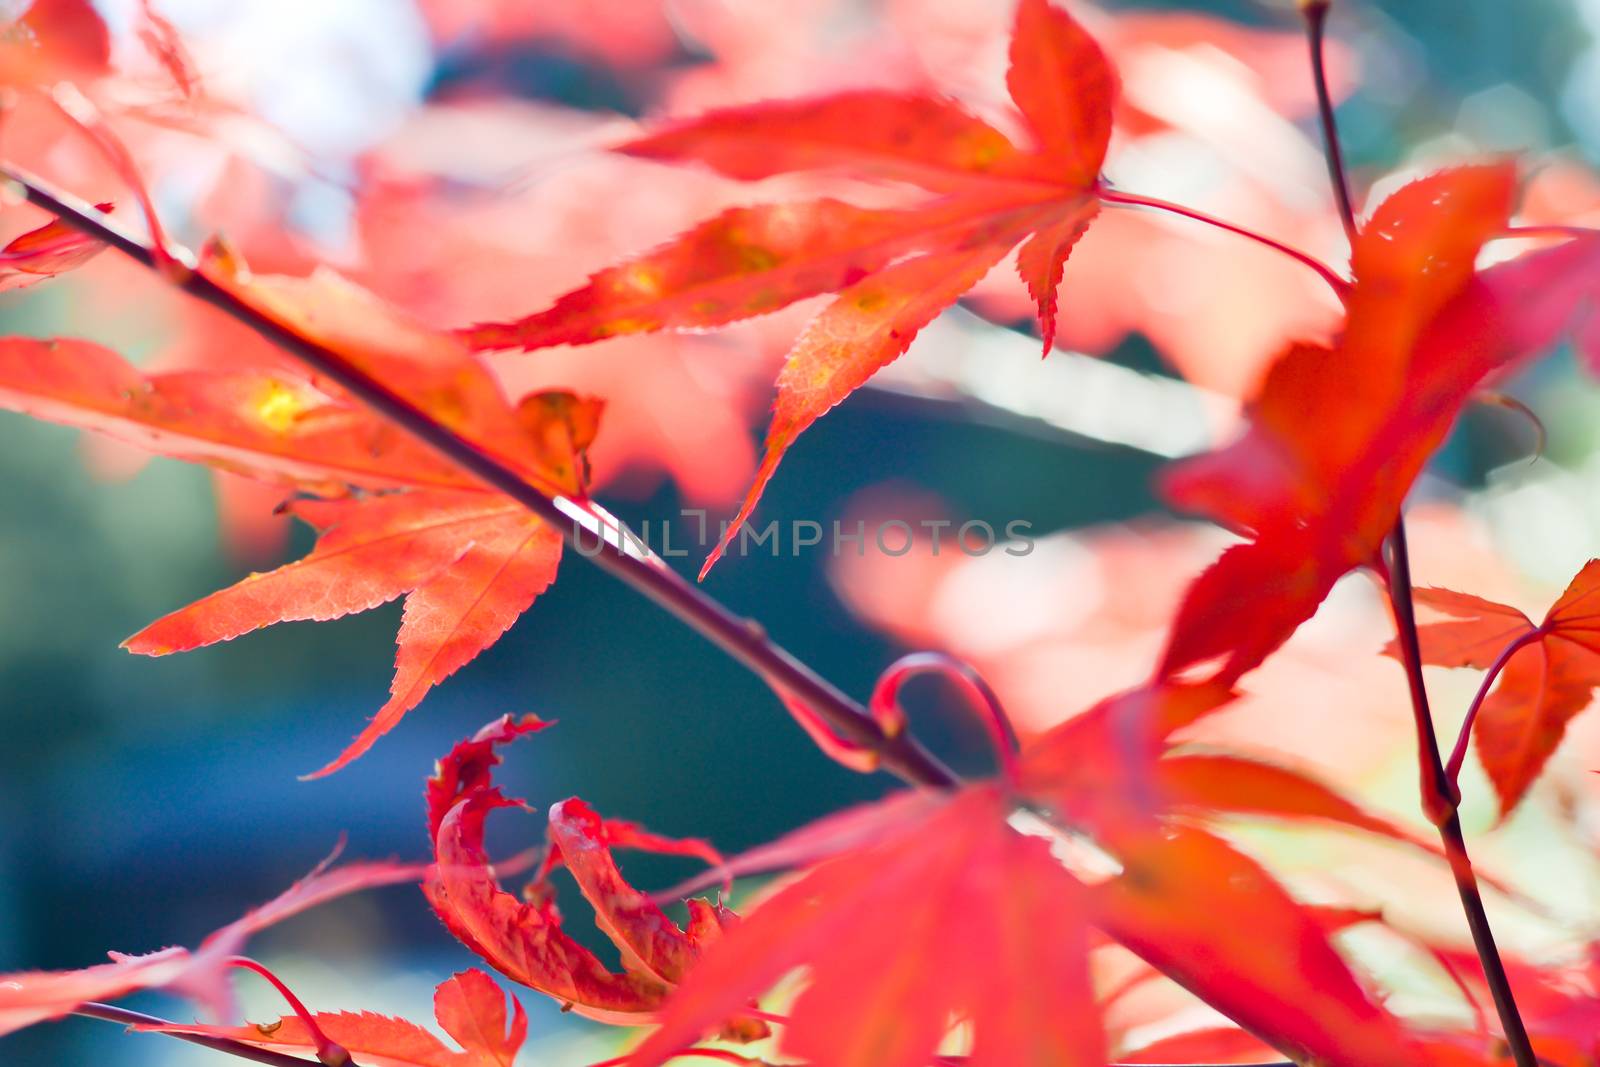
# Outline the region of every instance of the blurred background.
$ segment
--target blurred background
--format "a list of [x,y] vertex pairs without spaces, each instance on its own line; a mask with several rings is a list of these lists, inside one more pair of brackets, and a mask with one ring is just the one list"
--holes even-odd
[[[335,623],[286,625],[184,656],[136,660],[116,646],[156,616],[310,548],[310,532],[271,512],[284,494],[8,414],[0,434],[0,971],[72,967],[197,939],[293,882],[347,834],[347,856],[424,858],[421,781],[451,744],[502,712],[533,711],[561,725],[510,750],[504,781],[539,808],[576,793],[603,812],[737,851],[888,786],[820,757],[761,685],[688,631],[572,554],[553,589],[497,645],[435,691],[367,756],[327,781],[296,781],[342,748],[387,693],[398,604]],[[165,222],[186,242],[223,232],[258,269],[301,272],[322,261],[444,327],[529,313],[619,255],[650,247],[719,207],[811,192],[820,179],[748,185],[607,155],[602,148],[655,116],[870,84],[950,92],[1003,124],[1008,4],[975,0],[420,0],[158,0],[152,7],[183,34],[195,83],[185,93],[140,40],[146,13],[132,0],[104,0],[113,68],[94,89],[141,163]],[[1287,337],[1328,331],[1334,309],[1313,275],[1228,236],[1137,213],[1112,211],[1075,252],[1062,293],[1062,347],[1041,365],[1019,287],[1003,267],[886,373],[803,436],[763,499],[762,519],[1031,523],[1032,553],[754,556],[724,561],[705,588],[857,696],[901,650],[941,646],[978,664],[1032,733],[1146,673],[1177,595],[1225,539],[1163,513],[1148,486],[1162,463],[1226,434],[1259,371]],[[1339,2],[1333,22],[1343,129],[1359,185],[1378,191],[1446,159],[1529,152],[1528,219],[1600,217],[1600,50],[1597,0]],[[1121,187],[1202,207],[1342,263],[1292,3],[1071,4],[1120,64],[1125,91],[1108,175]],[[749,480],[777,366],[808,308],[711,336],[634,338],[495,361],[509,388],[572,387],[610,401],[595,459],[600,499],[628,521],[673,522],[677,544],[693,541],[685,506],[728,518]],[[1417,497],[1419,576],[1539,610],[1600,543],[1600,392],[1564,354],[1506,387],[1540,414],[1550,440],[1534,463],[1534,428],[1508,410],[1468,414]],[[1408,721],[1399,669],[1377,657],[1388,627],[1368,580],[1356,577],[1204,738],[1310,767],[1403,821],[1417,822]],[[372,1009],[429,1021],[432,986],[474,959],[438,926],[415,889],[396,888],[341,901],[271,931],[254,948],[318,1009]],[[1540,897],[1546,916],[1493,901],[1510,942],[1537,954],[1594,932],[1597,729],[1583,719],[1531,804],[1499,829],[1481,776],[1469,783],[1469,824],[1485,866]],[[75,274],[0,296],[0,331],[94,338],[150,368],[273,362],[261,344],[107,254]],[[1409,858],[1357,868],[1378,846],[1320,834],[1247,831],[1302,890],[1351,886],[1452,934],[1444,877]],[[3,1039],[0,1059],[17,1064],[200,1064],[219,1056],[73,1019]],[[0,127],[0,150],[138,223],[126,193],[85,148],[16,116]],[[524,992],[534,1022],[527,1063],[598,1060],[619,1040]],[[985,767],[982,739],[918,688],[919,729],[958,766]],[[539,815],[502,814],[496,831],[506,852],[543,840]],[[639,885],[668,886],[683,870],[645,856],[624,861]],[[1436,671],[1445,730],[1475,681]],[[1441,990],[1401,974],[1398,997],[1449,1011]],[[0,209],[0,240],[42,221],[8,199]],[[278,1002],[243,982],[251,1017],[276,1017]],[[604,949],[575,903],[569,930]],[[186,1017],[188,1007],[154,996],[141,1003]]]

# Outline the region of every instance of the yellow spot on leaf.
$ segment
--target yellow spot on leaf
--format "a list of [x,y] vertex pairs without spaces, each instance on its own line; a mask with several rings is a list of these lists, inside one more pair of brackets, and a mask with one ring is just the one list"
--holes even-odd
[[291,429],[302,410],[300,399],[294,391],[281,383],[273,381],[268,384],[256,405],[255,413],[262,423],[275,433],[286,433]]
[[641,264],[632,264],[623,273],[620,287],[641,295],[654,296],[660,293],[662,285],[661,273],[657,269]]

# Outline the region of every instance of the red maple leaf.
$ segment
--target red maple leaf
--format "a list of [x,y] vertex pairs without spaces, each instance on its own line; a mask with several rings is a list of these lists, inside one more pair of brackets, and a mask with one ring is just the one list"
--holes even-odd
[[[452,1050],[430,1031],[409,1021],[369,1012],[318,1012],[313,1017],[323,1034],[367,1067],[512,1067],[527,1034],[527,1016],[513,997],[511,1014],[508,1019],[505,995],[488,975],[475,969],[457,973],[437,987],[433,1001],[437,1023],[461,1048]],[[224,1038],[276,1052],[298,1053],[315,1052],[320,1040],[300,1018],[289,1014],[272,1023],[237,1026],[187,1024],[137,1025],[137,1031]]]
[[195,951],[176,946],[137,957],[111,952],[112,962],[71,971],[0,973],[0,1035],[46,1020],[65,1016],[85,1002],[118,998],[142,990],[164,988],[192,998],[220,1016],[232,1013],[232,990],[223,972],[228,958],[236,955],[251,936],[274,924],[334,898],[370,888],[421,880],[426,870],[419,866],[390,863],[355,863],[329,868],[330,859],[272,900],[208,936]]
[[1164,754],[1167,736],[1229,703],[1233,695],[1224,685],[1150,685],[1111,698],[1045,734],[1022,752],[1022,787],[1060,822],[1086,832],[1122,866],[1119,874],[1089,889],[1089,915],[1105,933],[1243,1027],[1312,1062],[1355,1065],[1429,1062],[1410,1042],[1401,1023],[1374,1000],[1330,942],[1328,920],[1293,898],[1259,865],[1201,827],[1218,815],[1241,814],[1329,821],[1416,843],[1412,836],[1314,781],[1287,769],[1221,755]]
[[1020,243],[1018,267],[1036,302],[1047,353],[1053,340],[1057,285],[1068,253],[1098,209],[1095,194],[1110,132],[1115,78],[1100,49],[1076,22],[1044,0],[1024,0],[1018,9],[1007,84],[1035,144],[1026,150],[951,100],[870,90],[710,113],[621,146],[631,154],[669,161],[697,161],[747,181],[792,171],[840,169],[863,177],[910,183],[936,196],[909,208],[865,208],[832,199],[729,210],[653,252],[602,271],[552,307],[513,323],[477,326],[466,333],[478,348],[497,348],[581,344],[623,334],[721,326],[832,291],[839,294],[798,339],[778,379],[778,395],[761,466],[743,506],[705,566],[708,570],[750,513],[787,448],[808,426],[908,348],[915,335]]
[[1014,802],[995,785],[974,785],[956,794],[905,794],[828,819],[767,853],[766,858],[827,857],[758,906],[709,950],[668,1002],[659,1027],[629,1059],[639,1065],[661,1063],[719,1025],[791,972],[805,967],[810,980],[789,1011],[781,1040],[782,1051],[810,1062],[852,1067],[925,1067],[958,1019],[971,1026],[972,1048],[966,1062],[981,1067],[1034,1063],[1096,1067],[1105,1062],[1098,1015],[1088,980],[1082,886],[1051,854],[1049,841],[1017,832],[1006,823]]
[[1314,910],[1296,901],[1259,865],[1218,838],[1196,828],[1167,825],[1158,832],[1122,837],[1116,851],[1124,872],[1090,889],[1090,915],[1108,934],[1248,1030],[1269,1037],[1275,1046],[1302,1061],[1354,1067],[1425,1064],[1435,1061],[1412,1041],[1399,1019],[1384,1009],[1360,983],[1329,940],[1329,930]]
[[1473,726],[1478,755],[1498,795],[1502,818],[1515,808],[1562,740],[1568,722],[1589,705],[1600,682],[1600,612],[1596,608],[1600,585],[1600,559],[1584,566],[1537,626],[1517,609],[1474,596],[1426,586],[1415,591],[1416,601],[1452,618],[1417,628],[1424,663],[1496,671],[1499,684],[1481,700]]
[[[124,642],[135,654],[162,655],[198,648],[284,620],[331,620],[407,596],[390,699],[352,743],[316,775],[330,774],[365,752],[433,687],[494,643],[553,581],[561,554],[561,535],[506,496],[487,491],[460,470],[349,400],[284,371],[179,371],[145,376],[102,347],[87,342],[0,339],[0,406],[100,432],[151,450],[323,495],[349,494],[352,489],[409,491],[292,504],[289,509],[324,533],[308,557],[213,594],[152,624]],[[303,278],[252,275],[222,249],[214,249],[201,269],[254,308],[334,350],[410,398],[441,422],[483,445],[547,494],[582,497],[588,480],[585,454],[598,429],[599,403],[559,392],[535,394],[512,406],[488,371],[451,336],[430,330],[328,271]]]
[[[105,246],[56,218],[42,225],[19,235],[0,249],[0,292],[21,288],[80,266],[99,254]],[[109,202],[95,205],[102,212],[111,212],[113,205]]]
[[24,86],[48,84],[62,79],[93,78],[108,72],[111,53],[110,37],[105,23],[88,0],[35,0],[22,6],[12,5],[0,13],[0,86]]
[[1581,305],[1583,285],[1554,280],[1585,275],[1600,243],[1588,238],[1479,272],[1473,263],[1481,247],[1508,227],[1516,179],[1511,164],[1449,170],[1405,186],[1381,205],[1356,239],[1346,329],[1333,347],[1295,345],[1275,363],[1249,410],[1251,426],[1233,445],[1179,464],[1164,480],[1167,499],[1249,535],[1249,542],[1231,548],[1192,585],[1175,621],[1160,671],[1169,676],[1220,657],[1219,678],[1234,679],[1259,664],[1312,615],[1339,577],[1358,566],[1374,564],[1411,485],[1481,381],[1557,338]]
[[353,500],[296,502],[291,509],[324,532],[309,556],[210,595],[151,624],[123,642],[130,652],[156,656],[207,646],[277,622],[310,619],[324,621],[367,610],[404,595],[405,610],[396,641],[398,652],[390,699],[341,755],[313,775],[330,774],[361,755],[436,685],[495,642],[554,580],[563,547],[560,534],[507,497],[487,492],[421,491]]

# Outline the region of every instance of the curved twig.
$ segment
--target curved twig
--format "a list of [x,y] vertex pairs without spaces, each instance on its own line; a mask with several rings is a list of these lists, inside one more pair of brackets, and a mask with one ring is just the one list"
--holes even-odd
[[975,669],[961,660],[940,652],[926,651],[904,655],[884,670],[876,683],[868,704],[869,710],[885,734],[892,737],[905,731],[906,717],[898,702],[899,691],[906,682],[920,675],[936,675],[955,684],[988,733],[1004,779],[1013,786],[1019,781],[1018,742],[1014,727],[994,691]]

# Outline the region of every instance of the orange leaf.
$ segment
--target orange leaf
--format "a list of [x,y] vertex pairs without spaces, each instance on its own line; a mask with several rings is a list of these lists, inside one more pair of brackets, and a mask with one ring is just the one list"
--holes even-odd
[[[521,1006],[512,998],[513,1011],[508,1021],[505,994],[481,971],[469,970],[456,974],[436,988],[434,1003],[437,1024],[461,1046],[461,1051],[452,1050],[429,1031],[409,1021],[368,1012],[318,1012],[313,1016],[326,1037],[350,1053],[363,1067],[511,1067],[526,1036],[527,1018]],[[225,1026],[171,1024],[134,1026],[136,1031],[224,1038],[277,1052],[302,1053],[318,1048],[318,1041],[300,1017],[289,1015],[269,1024]]]
[[0,11],[0,86],[21,86],[50,84],[60,80],[91,79],[108,72],[111,48],[107,27],[90,0],[34,0],[21,6],[11,5]]
[[[52,221],[18,236],[0,249],[0,292],[22,288],[44,279],[79,267],[103,251],[106,245],[57,220]],[[113,204],[104,203],[95,205],[100,212],[110,212]]]
[[789,446],[814,421],[905,351],[917,333],[1006,253],[1005,245],[992,244],[943,254],[931,254],[889,267],[847,289],[807,327],[789,354],[778,380],[779,390],[761,464],[746,500],[701,568],[702,579],[737,536]]
[[314,491],[336,491],[347,484],[378,489],[413,485],[466,487],[472,484],[452,466],[362,409],[329,396],[291,373],[182,371],[145,375],[105,348],[87,341],[4,338],[0,340],[0,406],[45,420],[95,431],[144,449]]
[[697,161],[744,180],[800,170],[839,169],[858,177],[900,180],[920,185],[939,198],[909,209],[862,209],[835,200],[731,210],[644,256],[607,269],[548,309],[512,323],[478,326],[465,334],[477,347],[525,347],[588,342],[619,334],[724,325],[830,291],[840,295],[801,336],[780,374],[764,460],[734,522],[705,563],[708,571],[747,520],[786,450],[805,429],[906,349],[920,330],[981,280],[990,267],[1026,239],[1023,274],[1037,303],[1047,349],[1054,337],[1056,290],[1070,248],[1097,211],[1095,195],[1110,133],[1115,79],[1101,50],[1071,17],[1045,0],[1021,0],[1011,50],[1010,92],[1038,145],[1026,151],[950,100],[865,90],[812,101],[766,104],[711,113],[621,146],[627,153],[676,162]]
[[581,493],[573,468],[551,471],[540,439],[528,433],[528,421],[508,401],[492,372],[458,338],[432,329],[325,267],[306,277],[253,274],[231,250],[215,242],[206,252],[200,269],[207,279],[262,315],[298,335],[323,345],[369,376],[399,392],[428,415],[506,463],[550,495]]
[[1234,755],[1180,752],[1165,756],[1156,763],[1154,777],[1166,803],[1179,810],[1203,814],[1237,814],[1296,820],[1313,819],[1335,823],[1400,841],[1442,856],[1440,848],[1391,821],[1371,812],[1320,781],[1292,769]]
[[995,178],[1026,175],[1030,159],[1001,133],[951,100],[874,90],[856,90],[814,100],[778,101],[715,111],[691,120],[673,123],[622,146],[629,155],[668,162],[696,161],[735,179],[751,181],[798,171],[835,169],[855,176],[906,182],[937,193],[976,189]]
[[1112,101],[1117,97],[1116,77],[1097,44],[1078,23],[1046,2],[1019,3],[1009,54],[1008,90],[1035,138],[1042,165],[1070,186],[1090,187],[1097,181],[1112,129]]
[[1107,933],[1248,1030],[1265,1037],[1297,1060],[1339,1067],[1401,1067],[1431,1062],[1407,1036],[1400,1022],[1370,997],[1329,942],[1323,925],[1313,913],[1293,900],[1262,868],[1217,838],[1193,828],[1169,827],[1163,831],[1119,842],[1125,873],[1090,889],[1091,916]]
[[1567,723],[1590,704],[1600,677],[1600,560],[1592,560],[1581,569],[1537,627],[1517,610],[1487,600],[1442,589],[1416,589],[1416,600],[1454,618],[1418,627],[1423,661],[1435,665],[1489,669],[1514,642],[1522,642],[1503,664],[1496,687],[1484,698],[1473,727],[1478,755],[1496,790],[1503,818],[1516,807],[1563,738]]
[[308,557],[264,574],[257,574],[156,621],[123,643],[135,654],[163,655],[209,645],[277,622],[309,619],[323,621],[370,609],[404,594],[407,604],[397,639],[398,652],[390,699],[346,751],[313,776],[330,774],[365,752],[434,686],[495,642],[552,582],[561,556],[561,535],[509,499],[492,493],[422,491],[357,500],[297,502],[291,509],[325,531]]

